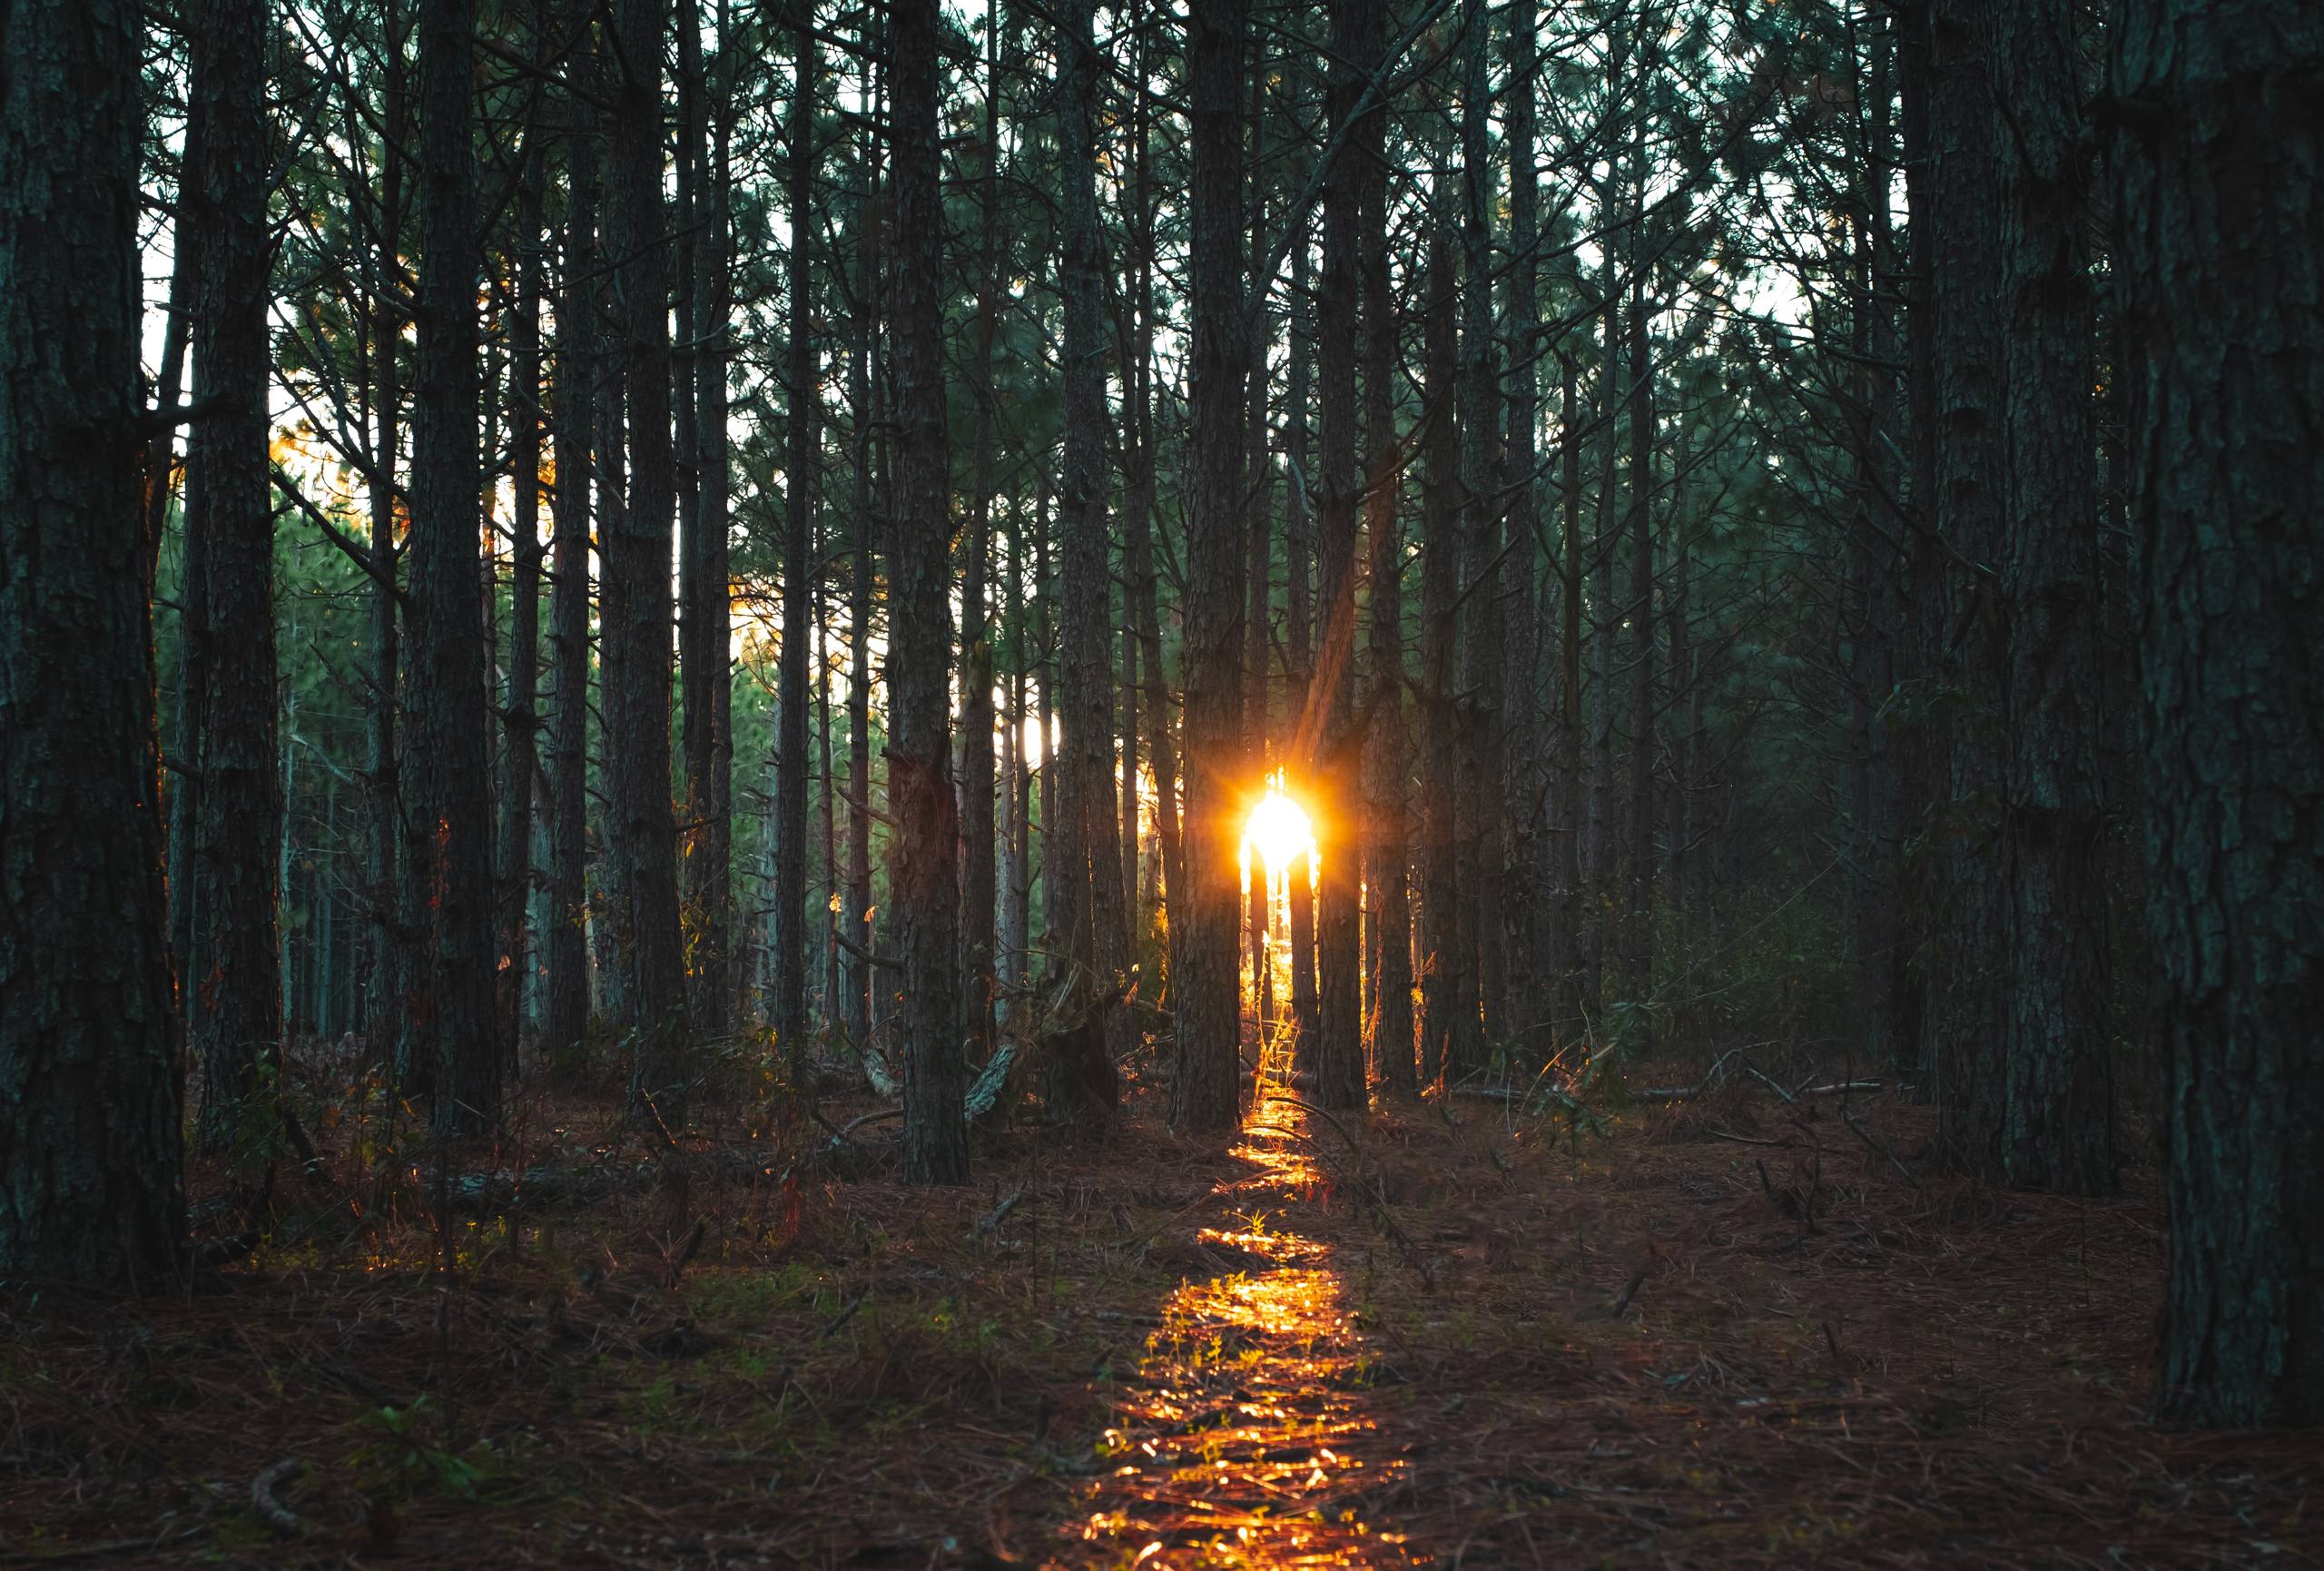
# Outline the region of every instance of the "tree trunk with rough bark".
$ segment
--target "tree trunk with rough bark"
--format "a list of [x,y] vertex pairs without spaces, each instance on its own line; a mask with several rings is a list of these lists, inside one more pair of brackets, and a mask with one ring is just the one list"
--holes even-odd
[[2165,1060],[2164,1133],[2171,1239],[2157,1412],[2168,1421],[2226,1428],[2324,1423],[2324,1076],[2317,1033],[2324,1004],[2324,654],[2316,638],[2324,563],[2315,521],[2324,504],[2324,272],[2316,245],[2324,154],[2315,94],[2324,74],[2324,25],[2299,1],[2132,0],[2117,13],[2112,74],[2116,252],[2133,365],[2129,442],[2140,592],[2151,1008]]
[[631,1097],[635,1111],[652,1113],[674,1133],[682,1128],[694,1065],[690,1052],[671,770],[672,541],[677,489],[672,449],[669,301],[671,274],[664,212],[661,62],[670,15],[668,0],[616,0],[614,29],[620,59],[611,131],[606,252],[612,258],[627,416],[627,494],[606,530],[601,616],[609,806],[607,843],[614,885],[614,917],[625,973],[621,1020],[636,1041]]
[[[1095,166],[1094,116],[1098,70],[1088,0],[1061,0],[1057,43],[1061,72],[1059,120],[1061,190],[1059,277],[1063,311],[1064,451],[1059,509],[1063,582],[1060,667],[1061,746],[1059,808],[1046,855],[1060,860],[1061,910],[1053,916],[1068,961],[1085,979],[1076,996],[1103,994],[1125,963],[1119,854],[1116,813],[1105,447],[1105,342]],[[1085,1032],[1060,1038],[1049,1057],[1048,1116],[1059,1127],[1090,1127],[1110,1113],[1112,1072],[1103,1034]]]
[[2083,120],[2077,8],[2064,0],[2028,0],[1996,11],[1995,86],[2015,128],[2002,229],[2008,327],[2003,373],[2008,407],[2001,594],[2008,608],[2007,745],[2001,783],[2011,904],[2011,1005],[2002,1052],[2001,1171],[2014,1185],[2093,1196],[2115,1189],[2114,1114],[2099,628],[2094,334],[2088,254],[2093,148]]
[[199,726],[192,763],[202,779],[193,834],[193,900],[202,929],[200,969],[184,979],[201,998],[192,1043],[204,1072],[198,1138],[208,1151],[255,1158],[273,1123],[273,1108],[260,1098],[266,1066],[279,1062],[283,1025],[277,852],[283,827],[273,596],[273,518],[268,444],[270,242],[266,210],[272,149],[263,93],[269,47],[267,8],[260,0],[208,0],[192,18],[188,174],[182,196],[196,266],[192,397],[222,406],[192,428],[188,443],[186,507],[190,530],[202,540]]
[[[1323,203],[1323,271],[1316,300],[1318,398],[1316,545],[1324,627],[1321,651],[1300,726],[1299,766],[1312,780],[1313,820],[1320,864],[1315,913],[1317,1000],[1316,1039],[1309,1054],[1316,1102],[1333,1110],[1363,1107],[1367,1099],[1361,1003],[1360,895],[1362,866],[1360,740],[1350,734],[1354,716],[1358,514],[1366,479],[1359,459],[1360,193],[1361,154],[1350,151],[1334,159],[1325,174]],[[1364,91],[1370,64],[1379,52],[1380,10],[1374,0],[1356,0],[1334,10],[1324,106],[1326,124],[1336,131],[1349,123]]]
[[473,67],[474,0],[451,0],[425,9],[419,29],[422,259],[418,299],[410,548],[416,649],[409,679],[414,763],[409,865],[432,936],[426,947],[428,979],[419,994],[415,1049],[433,1052],[433,1122],[440,1132],[473,1135],[498,1120],[502,1061],[495,1013],[489,736],[478,501],[480,491],[478,282],[481,259],[476,239]]
[[794,29],[788,180],[790,222],[788,351],[789,418],[783,538],[783,635],[776,706],[774,835],[774,929],[773,1020],[777,1044],[791,1065],[794,1085],[804,1083],[808,1030],[805,936],[807,887],[809,625],[815,579],[813,539],[821,439],[813,341],[812,236],[819,222],[813,212],[813,104],[819,46],[804,22]]
[[731,211],[734,40],[724,0],[714,8],[719,56],[705,64],[694,0],[686,0],[678,31],[690,107],[684,135],[694,163],[691,352],[676,362],[680,378],[689,377],[694,471],[680,548],[683,711],[687,830],[683,842],[690,1026],[703,1039],[720,1039],[731,1027],[736,995],[734,964],[732,660],[728,399],[732,282]]
[[949,602],[951,527],[942,327],[938,35],[942,23],[938,0],[899,0],[891,12],[893,83],[892,143],[896,216],[893,355],[897,434],[893,537],[890,548],[891,618],[887,682],[890,698],[890,802],[896,824],[889,861],[896,952],[901,969],[901,1028],[905,1041],[904,1178],[915,1183],[964,1183],[968,1175],[959,967],[958,810],[950,779],[949,697],[952,627]]
[[1174,887],[1174,954],[1179,1062],[1174,1116],[1197,1131],[1227,1131],[1239,1122],[1238,851],[1246,793],[1242,782],[1241,670],[1245,618],[1243,420],[1247,359],[1243,307],[1244,161],[1240,95],[1247,17],[1247,0],[1192,0],[1188,50],[1194,170],[1191,197],[1193,314],[1187,559],[1188,581],[1202,588],[1186,608],[1184,894]]
[[140,473],[138,192],[140,10],[111,0],[64,4],[2,3],[0,6],[0,917],[9,933],[0,953],[0,1280],[129,1289],[173,1268],[183,1233],[179,1042],[166,941],[148,564]]

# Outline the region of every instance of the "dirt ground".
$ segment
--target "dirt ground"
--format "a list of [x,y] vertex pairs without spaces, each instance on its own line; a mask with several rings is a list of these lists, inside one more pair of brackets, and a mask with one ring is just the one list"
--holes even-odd
[[[2142,1422],[2163,1247],[2156,1174],[2141,1166],[2102,1203],[1995,1192],[1924,1172],[1925,1112],[1886,1089],[1835,1090],[1832,1072],[1731,1073],[1717,1090],[1677,1101],[1625,1089],[1609,1076],[1581,1100],[1546,1108],[1471,1095],[1368,1114],[1323,1114],[1278,1092],[1231,1148],[1165,1128],[1166,1087],[1133,1084],[1113,1138],[1061,1149],[1024,1128],[979,1135],[975,1184],[954,1191],[903,1188],[877,1108],[830,1102],[808,1123],[778,1102],[734,1102],[689,1151],[682,1186],[606,1100],[532,1107],[520,1137],[497,1152],[429,1151],[376,1107],[324,1112],[316,1134],[329,1157],[314,1180],[278,1179],[269,1241],[139,1302],[0,1299],[0,1564],[470,1566],[2284,1566],[2324,1563],[2318,1436],[2160,1432]],[[1634,1068],[1630,1088],[1693,1085],[1704,1065]],[[213,1233],[249,1225],[242,1208],[197,1205]]]

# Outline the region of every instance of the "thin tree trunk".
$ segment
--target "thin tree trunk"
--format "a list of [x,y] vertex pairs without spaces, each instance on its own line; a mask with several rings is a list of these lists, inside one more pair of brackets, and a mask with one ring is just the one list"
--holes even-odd
[[[1415,1089],[1406,794],[1409,771],[1404,709],[1406,677],[1402,590],[1403,544],[1401,519],[1402,459],[1394,413],[1401,365],[1398,317],[1391,289],[1387,232],[1384,115],[1374,113],[1360,123],[1351,144],[1357,160],[1357,212],[1366,459],[1365,520],[1369,587],[1367,635],[1373,691],[1365,763],[1365,835],[1366,945],[1370,957],[1371,1062],[1387,1093],[1408,1097]],[[1374,54],[1385,46],[1372,8]]]
[[[1650,1033],[1652,1015],[1644,1010],[1653,992],[1654,905],[1656,881],[1654,767],[1656,746],[1654,666],[1656,657],[1654,491],[1656,431],[1653,374],[1643,270],[1640,264],[1632,270],[1630,328],[1628,543],[1630,548],[1630,637],[1624,909],[1621,987],[1625,1001],[1639,1007],[1629,1024],[1638,1033]],[[1640,1033],[1634,1040],[1641,1050],[1650,1044],[1650,1037]]]
[[1461,1012],[1475,1014],[1466,951],[1460,939],[1458,848],[1455,831],[1460,735],[1453,706],[1459,583],[1462,558],[1459,512],[1460,432],[1456,414],[1458,336],[1455,232],[1449,201],[1451,180],[1441,157],[1434,178],[1423,295],[1423,387],[1426,402],[1422,518],[1423,618],[1420,654],[1423,758],[1422,765],[1421,1077],[1425,1085],[1443,1074]]
[[684,740],[688,792],[684,907],[692,917],[688,972],[692,1029],[706,1040],[723,1037],[730,1028],[735,996],[734,968],[732,654],[727,376],[731,310],[731,147],[733,108],[727,101],[738,44],[730,34],[724,0],[714,7],[719,58],[705,67],[694,0],[686,0],[679,32],[692,110],[684,140],[694,161],[691,354],[678,360],[681,375],[691,372],[690,402],[694,481],[681,543]]
[[1489,131],[1492,105],[1489,85],[1492,21],[1486,0],[1469,0],[1462,90],[1462,268],[1460,407],[1461,533],[1464,549],[1458,705],[1460,789],[1454,813],[1459,874],[1453,944],[1459,952],[1456,976],[1465,972],[1450,1039],[1450,1074],[1456,1077],[1484,1070],[1502,1023],[1502,948],[1499,940],[1503,884],[1501,709],[1504,662],[1500,576],[1502,559],[1495,437],[1500,425],[1491,234],[1496,196]]
[[1498,932],[1508,982],[1500,990],[1503,1036],[1517,1046],[1523,1067],[1548,1059],[1549,973],[1541,963],[1542,893],[1532,874],[1541,859],[1545,715],[1541,706],[1541,638],[1533,567],[1541,522],[1536,448],[1540,408],[1538,259],[1540,186],[1535,151],[1538,30],[1532,0],[1514,0],[1508,20],[1512,77],[1507,93],[1512,263],[1508,272],[1507,335],[1511,369],[1506,388],[1507,464],[1512,493],[1506,529],[1512,543],[1504,570],[1510,617],[1505,660],[1509,675],[1500,722],[1504,755],[1501,781],[1504,894]]
[[595,476],[592,446],[596,422],[596,381],[599,359],[598,315],[587,279],[596,258],[597,144],[577,104],[569,99],[561,104],[567,165],[567,200],[556,314],[555,431],[556,489],[552,504],[554,538],[549,638],[551,688],[547,880],[552,902],[543,942],[546,995],[541,1043],[552,1065],[569,1063],[585,1033],[590,1003],[586,917],[590,567],[590,504]]
[[777,695],[773,990],[773,1016],[777,1043],[789,1062],[794,1086],[804,1085],[807,1039],[806,969],[807,716],[810,646],[806,634],[815,590],[814,519],[820,473],[820,414],[813,334],[813,260],[814,101],[819,46],[803,15],[793,35],[793,90],[789,132],[790,301],[788,360],[789,410],[783,554],[782,645]]
[[[517,281],[511,335],[511,419],[514,500],[509,645],[507,662],[497,843],[500,909],[497,977],[500,1042],[511,1047],[518,1038],[530,959],[527,927],[532,881],[534,783],[538,763],[539,593],[544,555],[540,519],[543,433],[541,323],[543,210],[547,176],[547,114],[540,94],[528,104],[517,212]],[[547,57],[548,0],[535,0],[529,11],[528,44],[536,60]]]
[[1001,283],[1000,192],[1001,31],[1009,19],[1007,6],[997,6],[989,14],[974,361],[974,428],[971,440],[969,525],[963,543],[960,755],[962,817],[961,924],[970,1058],[981,1064],[991,1050],[996,986],[993,661],[989,579],[991,551],[991,498],[996,418],[992,361]]

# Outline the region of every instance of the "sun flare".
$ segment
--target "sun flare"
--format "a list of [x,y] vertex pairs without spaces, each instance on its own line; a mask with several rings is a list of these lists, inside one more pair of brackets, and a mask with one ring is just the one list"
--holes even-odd
[[1304,808],[1286,793],[1279,777],[1271,781],[1266,794],[1255,805],[1246,821],[1243,847],[1246,862],[1256,857],[1270,878],[1278,877],[1299,855],[1315,852],[1315,845],[1311,819]]

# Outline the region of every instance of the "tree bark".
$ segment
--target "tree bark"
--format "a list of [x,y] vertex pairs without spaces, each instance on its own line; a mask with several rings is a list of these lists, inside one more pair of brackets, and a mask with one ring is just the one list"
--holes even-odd
[[[543,433],[541,311],[543,284],[544,209],[548,171],[545,139],[550,113],[537,93],[527,105],[517,211],[517,291],[510,328],[513,490],[509,640],[506,667],[497,843],[498,933],[497,995],[499,1041],[512,1046],[518,1039],[531,962],[528,926],[532,904],[535,780],[538,766],[539,598],[545,548],[540,530]],[[549,0],[535,0],[528,13],[528,45],[536,61],[547,57]]]
[[[732,288],[731,169],[733,54],[740,46],[731,35],[724,0],[714,9],[719,55],[705,65],[694,0],[687,0],[678,31],[692,107],[684,135],[695,165],[692,353],[677,361],[682,378],[690,371],[694,475],[680,550],[684,611],[680,625],[687,829],[683,846],[690,944],[686,956],[691,1028],[707,1041],[724,1037],[731,1027],[735,1000],[733,867],[732,607],[729,528],[728,371]],[[805,609],[793,624],[787,580],[785,628],[808,623]],[[803,795],[800,813],[803,892]],[[795,431],[792,472],[798,473]],[[814,483],[811,452],[807,485]]]
[[601,351],[597,309],[588,280],[597,253],[598,143],[576,101],[560,104],[567,165],[567,203],[561,250],[555,359],[555,445],[556,491],[552,502],[553,550],[549,647],[550,672],[548,883],[551,904],[542,940],[545,983],[542,1045],[552,1065],[569,1064],[586,1030],[590,1003],[586,920],[591,499],[598,478],[595,472],[596,383]]
[[1421,1082],[1426,1086],[1445,1073],[1463,1010],[1473,1019],[1474,999],[1467,950],[1461,937],[1457,825],[1459,726],[1453,706],[1462,541],[1460,533],[1460,433],[1457,417],[1458,344],[1456,235],[1447,200],[1451,180],[1440,163],[1434,176],[1423,295],[1423,375],[1427,428],[1423,440],[1421,699],[1423,755],[1421,768]]
[[1247,0],[1192,0],[1188,50],[1194,171],[1191,203],[1193,309],[1187,567],[1191,593],[1185,613],[1185,892],[1173,913],[1179,1062],[1175,1117],[1197,1131],[1230,1131],[1239,1121],[1238,851],[1247,793],[1241,779],[1241,667],[1245,614],[1242,430],[1247,356],[1244,348],[1242,223],[1245,175],[1240,102]]
[[891,114],[897,221],[892,347],[897,407],[895,520],[890,554],[891,630],[887,678],[890,699],[890,801],[897,823],[889,857],[895,941],[902,973],[902,1027],[906,1044],[904,1177],[911,1183],[960,1183],[968,1177],[959,966],[957,805],[950,776],[949,682],[952,628],[948,599],[951,529],[942,331],[938,35],[941,23],[939,0],[898,0],[891,11],[894,96]]
[[1000,292],[1000,108],[1001,34],[1009,18],[1006,7],[996,6],[988,15],[988,28],[973,371],[975,404],[968,528],[963,544],[960,781],[962,813],[961,924],[969,1058],[980,1065],[990,1053],[997,988],[995,795],[992,625],[989,606],[994,450],[997,418],[992,361]]
[[[1364,524],[1369,588],[1366,629],[1372,690],[1364,765],[1364,914],[1372,1076],[1392,1095],[1409,1096],[1416,1090],[1408,863],[1406,675],[1402,590],[1404,548],[1400,504],[1403,462],[1396,426],[1397,385],[1402,372],[1399,319],[1391,290],[1387,227],[1384,112],[1360,121],[1350,145],[1357,163],[1357,258],[1361,309],[1365,462]],[[1373,35],[1375,54],[1386,45],[1376,25]]]
[[196,258],[192,390],[196,400],[218,400],[220,410],[193,427],[188,444],[186,515],[202,542],[199,732],[192,761],[202,781],[193,837],[193,898],[202,931],[201,970],[185,979],[202,999],[192,1042],[205,1072],[198,1136],[205,1150],[257,1158],[272,1121],[272,1106],[258,1104],[264,1066],[279,1062],[283,1025],[277,850],[283,830],[273,598],[273,513],[268,449],[270,247],[266,213],[271,152],[264,89],[269,42],[267,7],[258,0],[208,0],[193,16],[190,72],[188,178],[182,196]]
[[[1321,657],[1306,701],[1298,765],[1311,778],[1312,816],[1320,863],[1316,915],[1317,1023],[1313,1051],[1314,1096],[1326,1109],[1361,1108],[1367,1099],[1360,998],[1361,779],[1359,739],[1349,735],[1354,716],[1357,521],[1365,477],[1357,457],[1360,232],[1360,157],[1341,156],[1325,173],[1323,221],[1323,271],[1317,301],[1319,405],[1316,538],[1324,630]],[[1380,8],[1375,0],[1355,0],[1334,10],[1324,121],[1335,131],[1348,124],[1364,93],[1369,66],[1380,51]]]
[[175,1264],[183,1229],[178,1039],[166,942],[147,550],[140,483],[138,190],[140,11],[112,0],[62,5],[8,0],[0,15],[0,1279],[131,1288]]
[[2003,1081],[2000,1051],[2009,1025],[2006,849],[1996,808],[2004,759],[1997,697],[2005,688],[2004,614],[1994,568],[2001,545],[2004,424],[1999,120],[1992,96],[1991,0],[1935,0],[1931,37],[1932,222],[1928,260],[1935,318],[1936,486],[1934,519],[1955,561],[1945,580],[1945,682],[1951,722],[1939,739],[1944,758],[1945,917],[1933,952],[1929,1048],[1949,1159],[1970,1168],[1989,1168],[1998,1151]]
[[805,929],[807,888],[809,622],[814,588],[813,526],[820,467],[820,415],[813,341],[812,252],[810,240],[819,222],[812,210],[814,84],[819,50],[812,30],[803,21],[794,29],[793,94],[789,128],[790,311],[788,329],[789,420],[783,552],[783,637],[777,694],[773,990],[773,1014],[776,1041],[791,1065],[794,1086],[805,1083],[807,1034]]
[[1454,823],[1457,886],[1452,945],[1455,999],[1447,1046],[1449,1075],[1454,1079],[1485,1069],[1502,1024],[1503,951],[1500,940],[1503,882],[1502,728],[1502,672],[1506,661],[1502,609],[1498,443],[1499,388],[1493,311],[1492,218],[1496,200],[1490,138],[1492,106],[1489,74],[1492,20],[1485,0],[1470,0],[1464,25],[1462,134],[1462,263],[1460,357],[1460,526],[1462,549],[1457,699],[1449,687],[1443,698],[1456,711],[1458,782]]
[[[1059,0],[1058,47],[1060,67],[1059,141],[1062,169],[1059,276],[1063,310],[1064,452],[1059,502],[1063,588],[1060,698],[1063,727],[1059,818],[1045,855],[1062,860],[1063,908],[1052,920],[1066,940],[1066,956],[1086,979],[1086,995],[1105,993],[1126,963],[1115,784],[1104,429],[1107,420],[1100,246],[1095,181],[1094,115],[1098,69],[1088,0]],[[1105,1120],[1114,1102],[1113,1072],[1102,1034],[1077,1033],[1049,1052],[1049,1115],[1053,1124],[1087,1127]]]
[[2094,334],[2088,252],[2092,146],[2083,124],[2077,7],[2062,0],[1997,8],[1994,85],[2014,130],[2002,238],[2009,326],[2004,365],[2008,411],[2001,593],[2009,609],[2007,748],[2002,780],[2011,906],[2011,1006],[2003,1052],[2002,1171],[2014,1185],[2089,1195],[2112,1192],[2115,1172],[2099,629]]
[[614,25],[621,64],[613,114],[606,250],[613,262],[627,411],[627,497],[613,516],[604,561],[602,626],[609,812],[608,846],[615,884],[615,914],[625,969],[622,1021],[636,1036],[632,1103],[674,1132],[682,1127],[692,1077],[671,786],[672,538],[676,493],[672,449],[668,258],[662,196],[663,136],[661,64],[670,15],[668,0],[617,0]]
[[411,548],[417,650],[410,678],[415,764],[410,863],[432,932],[418,1041],[431,1045],[435,1055],[434,1123],[440,1132],[468,1135],[492,1127],[499,1116],[501,1060],[495,1012],[489,746],[478,503],[480,489],[478,286],[480,259],[476,238],[473,72],[474,0],[449,0],[425,7],[419,31],[422,262],[417,314],[418,356],[413,432]]
[[2164,1137],[2171,1240],[2157,1408],[2165,1420],[2212,1427],[2314,1426],[2324,1418],[2324,1106],[2317,1022],[2324,1013],[2324,655],[2316,639],[2324,564],[2314,521],[2324,503],[2324,272],[2316,246],[2324,149],[2314,98],[2324,47],[2314,10],[2293,0],[2135,0],[2118,13],[2112,66],[2113,198],[2133,371],[2130,440],[2140,591],[2151,1010],[2165,1056]]

